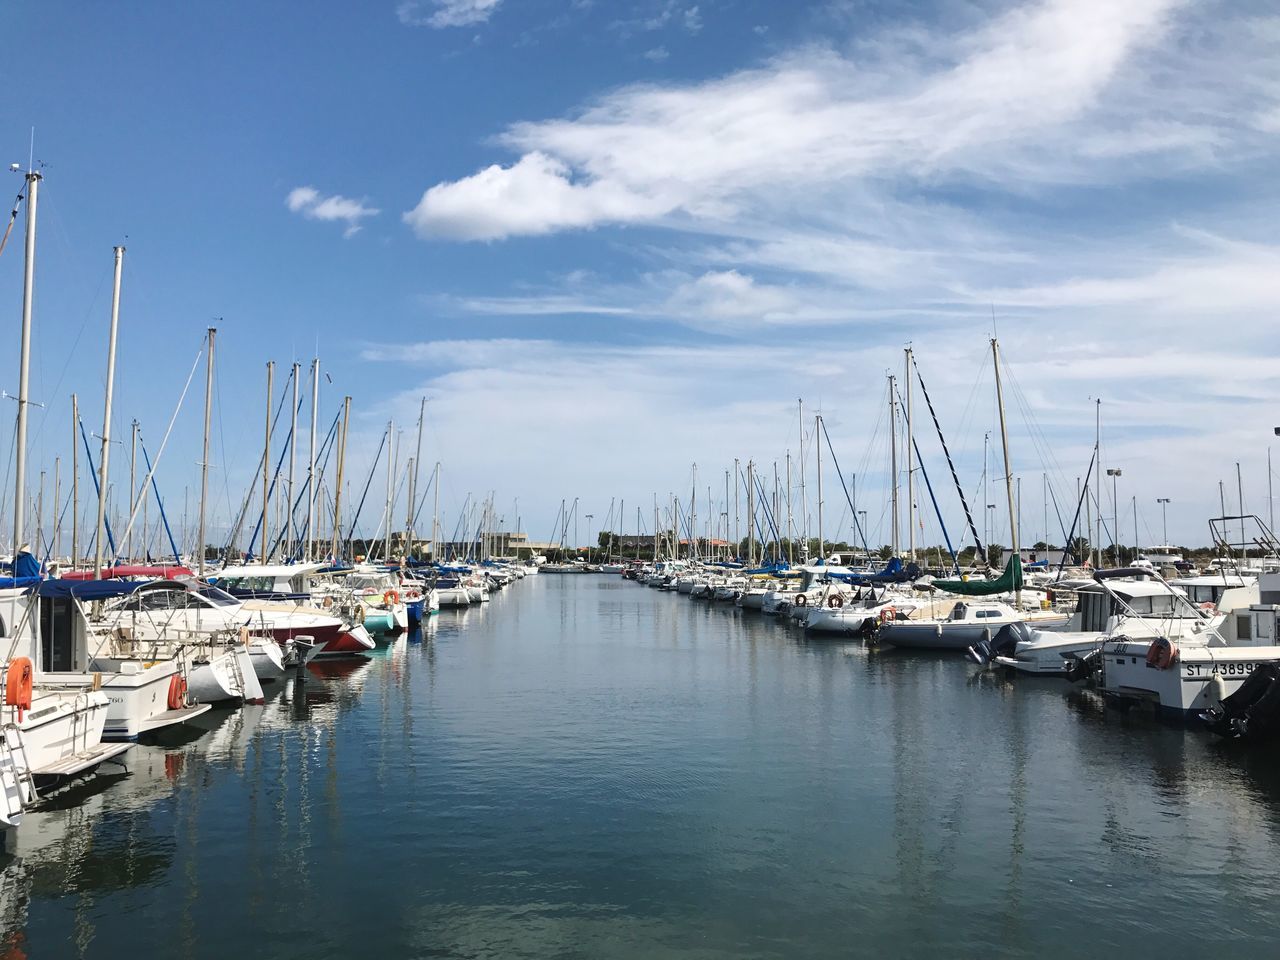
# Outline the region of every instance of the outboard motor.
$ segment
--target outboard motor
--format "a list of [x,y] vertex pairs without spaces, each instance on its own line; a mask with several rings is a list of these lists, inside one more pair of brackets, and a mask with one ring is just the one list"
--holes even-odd
[[1015,653],[1017,644],[1031,640],[1033,635],[1030,627],[1024,621],[1016,621],[1003,626],[992,638],[980,640],[966,649],[968,657],[980,666],[987,667],[999,656],[1011,656]]
[[1102,652],[1100,648],[1089,652],[1083,656],[1072,656],[1066,658],[1067,667],[1066,674],[1066,679],[1073,683],[1089,679],[1101,671],[1102,663]]
[[1235,692],[1222,700],[1220,707],[1213,707],[1201,713],[1200,718],[1205,721],[1211,731],[1225,737],[1258,740],[1271,738],[1280,732],[1280,667],[1273,663],[1263,663],[1254,669]]

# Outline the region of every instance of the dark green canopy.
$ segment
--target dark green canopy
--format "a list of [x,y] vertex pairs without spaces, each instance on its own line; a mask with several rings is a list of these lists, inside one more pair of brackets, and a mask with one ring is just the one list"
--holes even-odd
[[1012,592],[1023,587],[1022,565],[1018,554],[1012,554],[1002,575],[994,580],[935,580],[932,585],[937,588],[949,592],[967,596],[988,596]]

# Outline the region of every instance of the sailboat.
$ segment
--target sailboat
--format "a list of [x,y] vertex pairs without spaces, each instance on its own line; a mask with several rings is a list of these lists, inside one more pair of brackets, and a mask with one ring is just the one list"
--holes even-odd
[[102,738],[110,701],[88,674],[80,674],[75,689],[47,683],[48,651],[39,643],[30,591],[41,583],[40,564],[24,545],[24,522],[28,392],[38,191],[42,174],[26,172],[26,241],[17,424],[15,433],[16,471],[13,532],[14,542],[13,576],[0,583],[0,629],[4,699],[0,712],[0,824],[15,828],[21,821],[26,807],[36,800],[42,780],[59,780],[84,773],[127,749],[127,745],[103,745]]
[[[966,598],[954,603],[947,616],[887,620],[880,625],[879,638],[880,642],[900,647],[965,651],[977,642],[990,642],[996,633],[1007,625],[1020,622],[1032,622],[1041,629],[1066,624],[1067,615],[1054,611],[1027,610],[1022,607],[1021,594],[1024,582],[1018,543],[1018,531],[1000,367],[999,343],[994,337],[990,340],[995,372],[995,382],[1003,451],[1005,479],[1012,545],[1010,558],[1002,575],[994,580],[950,580],[934,581],[932,587]],[[1015,599],[1012,605],[991,598],[1011,593]]]

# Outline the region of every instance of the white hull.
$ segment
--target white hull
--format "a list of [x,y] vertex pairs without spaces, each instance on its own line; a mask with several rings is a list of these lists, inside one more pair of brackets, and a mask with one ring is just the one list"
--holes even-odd
[[1249,646],[1209,647],[1202,645],[1180,645],[1177,661],[1164,670],[1146,664],[1146,656],[1149,644],[1143,641],[1112,641],[1103,646],[1103,694],[1115,699],[1150,702],[1162,712],[1180,714],[1196,713],[1217,705],[1218,700],[1235,692],[1254,669],[1264,663],[1280,663],[1280,646]]
[[[199,715],[210,708],[205,705],[169,711],[167,700],[171,677],[179,671],[177,661],[165,660],[144,668],[139,661],[112,661],[92,664],[102,675],[102,692],[109,698],[108,708],[102,736],[103,740],[132,740]],[[76,690],[85,684],[84,674],[44,673],[41,678],[42,684]]]

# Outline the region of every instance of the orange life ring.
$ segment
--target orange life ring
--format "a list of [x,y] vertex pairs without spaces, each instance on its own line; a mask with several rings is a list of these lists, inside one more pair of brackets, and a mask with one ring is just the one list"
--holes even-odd
[[1146,664],[1162,670],[1169,668],[1178,658],[1178,647],[1166,638],[1160,637],[1151,642],[1146,655]]
[[828,597],[827,604],[829,608],[836,609],[841,608],[844,604],[843,597],[839,594],[833,594]]
[[879,614],[879,619],[881,623],[885,623],[895,619],[897,614],[896,607],[889,606],[882,609]]
[[25,711],[31,709],[33,689],[33,665],[31,659],[24,657],[17,657],[8,664],[6,680],[6,705],[17,708],[18,722],[22,722]]
[[795,601],[795,606],[807,606],[807,596],[802,593],[796,596]]
[[393,589],[387,589],[383,595],[383,601],[385,604],[392,605],[399,603],[400,597],[398,592]]
[[187,690],[187,682],[181,674],[176,673],[171,676],[167,698],[167,705],[170,710],[180,710],[185,706]]
[[1212,612],[1216,611],[1216,604],[1207,601],[1199,604],[1199,608],[1205,611]]

